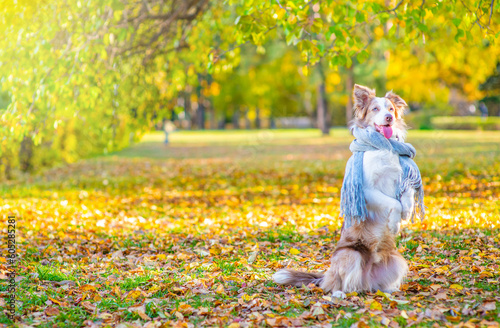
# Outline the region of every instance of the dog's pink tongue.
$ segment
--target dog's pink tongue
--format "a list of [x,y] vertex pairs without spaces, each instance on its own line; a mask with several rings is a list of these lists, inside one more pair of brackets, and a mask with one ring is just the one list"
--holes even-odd
[[391,126],[382,126],[384,136],[388,139],[392,137],[393,131]]

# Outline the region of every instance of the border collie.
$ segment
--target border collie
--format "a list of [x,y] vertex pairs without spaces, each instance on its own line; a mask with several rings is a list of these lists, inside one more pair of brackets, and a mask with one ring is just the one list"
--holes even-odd
[[[375,291],[379,290],[390,293],[398,290],[409,269],[406,261],[396,248],[395,237],[399,230],[401,220],[411,218],[414,208],[414,191],[411,187],[398,200],[396,196],[398,183],[401,177],[402,171],[398,155],[388,150],[364,151],[363,158],[363,187],[368,219],[356,223],[348,227],[343,225],[340,239],[336,246],[331,259],[331,267],[324,273],[315,273],[286,270],[280,270],[273,275],[274,281],[279,284],[292,285],[299,287],[313,283],[320,287],[324,292],[332,292],[334,296],[344,297],[346,293],[357,291]],[[355,85],[353,93],[355,118],[350,124],[351,130],[356,127],[363,129],[372,129],[388,139],[393,139],[403,142],[406,135],[406,126],[402,117],[407,104],[402,98],[391,91],[383,97],[376,97],[375,91],[363,86]]]

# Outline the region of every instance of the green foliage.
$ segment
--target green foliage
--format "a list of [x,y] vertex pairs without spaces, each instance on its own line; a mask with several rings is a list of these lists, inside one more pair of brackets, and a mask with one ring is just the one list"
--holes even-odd
[[490,117],[468,116],[439,116],[437,117],[432,117],[431,122],[432,126],[437,129],[444,129],[467,130],[500,130],[500,117]]
[[[499,52],[497,43],[498,13],[490,4],[479,0],[452,2],[396,2],[387,7],[379,0],[362,1],[257,1],[232,0],[227,2],[198,0],[185,1],[155,0],[132,2],[123,0],[81,1],[1,0],[0,5],[0,86],[0,175],[11,175],[14,169],[32,170],[61,161],[72,162],[80,158],[122,149],[163,118],[182,113],[194,121],[200,107],[206,108],[210,120],[229,121],[239,113],[247,113],[249,117],[257,118],[257,109],[268,118],[282,114],[313,115],[312,105],[315,101],[315,85],[325,82],[312,66],[322,63],[326,86],[337,112],[345,102],[348,91],[344,90],[341,75],[344,68],[370,63],[370,59],[385,60],[376,49],[397,53],[405,48],[411,56],[423,48],[441,68],[437,76],[432,76],[433,82],[445,80],[448,85],[459,85],[468,96],[477,98],[476,87],[488,75]],[[410,94],[414,82],[399,79],[393,70],[390,77],[403,92]],[[400,74],[410,66],[396,61],[396,74]],[[486,58],[482,64],[475,59],[481,57]],[[420,68],[420,63],[412,63],[413,67]],[[465,46],[467,54],[461,55]]]

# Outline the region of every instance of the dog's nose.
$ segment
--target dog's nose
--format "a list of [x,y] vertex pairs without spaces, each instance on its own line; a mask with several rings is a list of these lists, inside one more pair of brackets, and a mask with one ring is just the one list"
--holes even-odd
[[385,117],[386,121],[389,123],[391,123],[393,120],[393,116],[391,114],[387,114]]

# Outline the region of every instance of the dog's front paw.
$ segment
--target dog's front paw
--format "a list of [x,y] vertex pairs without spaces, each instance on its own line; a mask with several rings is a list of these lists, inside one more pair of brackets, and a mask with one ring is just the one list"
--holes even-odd
[[414,200],[414,192],[412,188],[411,190],[409,190],[404,193],[403,194],[401,198],[401,203],[402,207],[401,218],[402,220],[406,220],[410,219],[414,210],[414,205],[415,207]]
[[403,220],[407,220],[411,218],[412,214],[412,210],[409,208],[405,209],[404,207],[402,212],[401,219]]
[[332,292],[332,297],[333,297],[337,298],[342,299],[346,298],[347,295],[343,292],[339,290]]

